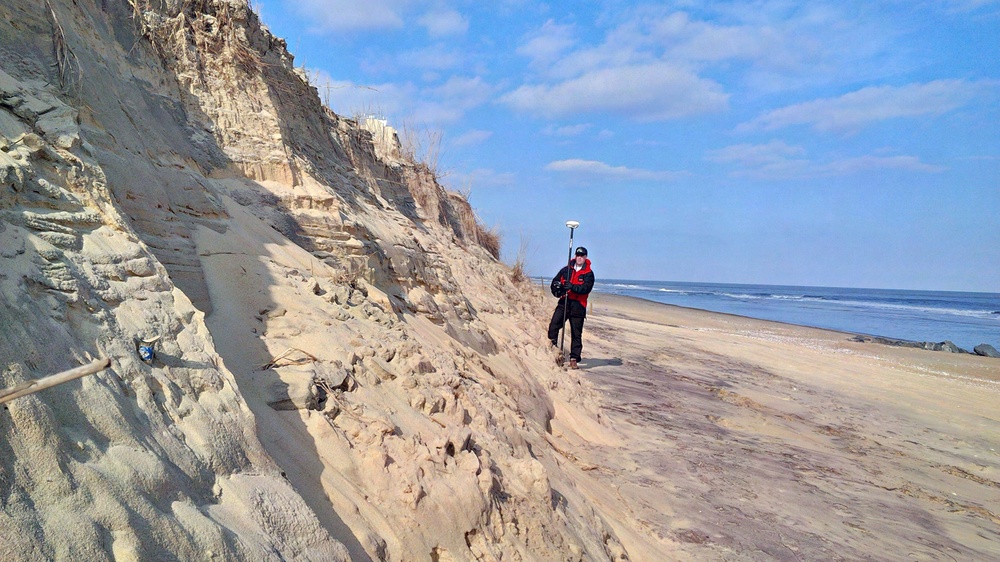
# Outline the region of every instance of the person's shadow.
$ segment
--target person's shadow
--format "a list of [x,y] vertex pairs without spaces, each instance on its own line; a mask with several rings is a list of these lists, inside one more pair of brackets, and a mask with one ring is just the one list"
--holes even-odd
[[584,369],[607,366],[621,366],[623,363],[622,358],[602,358],[586,359],[579,362],[579,366]]

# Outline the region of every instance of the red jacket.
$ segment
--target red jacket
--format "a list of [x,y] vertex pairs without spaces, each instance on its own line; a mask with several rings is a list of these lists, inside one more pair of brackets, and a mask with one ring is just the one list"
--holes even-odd
[[572,264],[565,267],[553,278],[552,283],[553,293],[556,294],[555,287],[568,281],[570,288],[567,294],[570,299],[579,302],[586,310],[587,304],[587,297],[593,288],[595,278],[591,268],[591,262],[587,258],[582,268],[578,272],[574,269]]

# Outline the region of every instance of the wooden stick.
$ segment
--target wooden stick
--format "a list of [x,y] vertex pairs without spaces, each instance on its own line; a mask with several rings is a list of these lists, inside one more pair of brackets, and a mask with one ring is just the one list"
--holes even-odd
[[[287,357],[292,353],[297,351],[307,356],[309,360],[316,362],[320,361],[316,357],[298,348],[289,348],[265,364],[259,366],[259,370],[267,370],[277,366],[278,361]],[[305,359],[299,359],[291,362],[290,364],[300,364],[308,361]]]
[[0,404],[8,402],[17,398],[43,390],[88,375],[102,371],[110,366],[110,358],[100,358],[88,364],[39,379],[23,382],[9,389],[0,390]]

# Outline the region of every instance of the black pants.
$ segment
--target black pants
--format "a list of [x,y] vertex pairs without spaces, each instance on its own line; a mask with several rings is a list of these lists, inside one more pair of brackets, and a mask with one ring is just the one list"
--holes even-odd
[[[568,319],[570,325],[571,339],[570,358],[579,361],[581,360],[582,347],[582,335],[584,322],[586,313],[586,309],[577,301],[570,300]],[[564,327],[564,307],[567,299],[563,298],[559,302],[553,313],[548,330],[548,337],[555,347],[559,345],[558,337],[560,329]]]

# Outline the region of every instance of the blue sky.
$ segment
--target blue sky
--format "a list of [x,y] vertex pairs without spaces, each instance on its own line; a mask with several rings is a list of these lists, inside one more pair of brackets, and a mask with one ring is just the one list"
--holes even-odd
[[524,244],[531,274],[552,276],[567,256],[569,218],[582,222],[575,241],[588,247],[596,274],[603,278],[983,291],[1000,293],[1000,0],[672,2],[599,1],[581,2],[389,0],[265,0],[252,2],[272,32],[282,37],[332,110],[349,117],[373,112],[387,119],[436,166],[446,187],[467,192],[482,221],[501,230],[508,263]]

